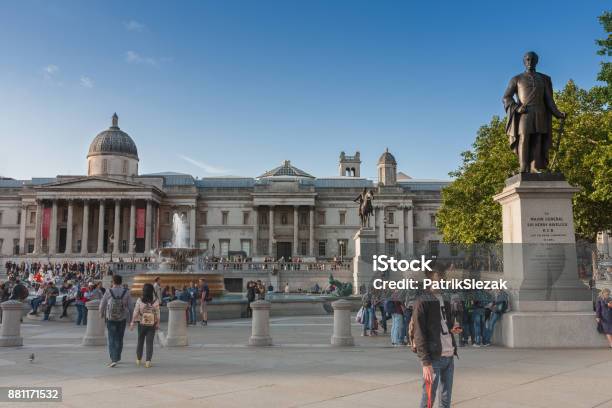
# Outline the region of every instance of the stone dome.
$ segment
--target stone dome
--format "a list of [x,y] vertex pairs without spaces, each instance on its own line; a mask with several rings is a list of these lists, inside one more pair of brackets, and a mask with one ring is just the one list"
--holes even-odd
[[383,154],[379,157],[378,164],[389,164],[396,165],[397,163],[395,157],[389,152],[388,147]]
[[94,139],[90,145],[87,157],[99,155],[118,155],[130,157],[138,160],[137,148],[132,138],[118,127],[118,117],[116,113],[112,116],[112,126],[98,134]]

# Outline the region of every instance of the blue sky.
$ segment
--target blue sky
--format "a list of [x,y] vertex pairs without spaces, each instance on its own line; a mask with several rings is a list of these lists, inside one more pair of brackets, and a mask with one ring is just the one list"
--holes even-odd
[[525,3],[528,13],[518,12],[518,5],[495,1],[435,2],[386,1],[128,1],[15,1],[0,2],[0,96],[3,102],[0,111],[0,176],[20,178],[86,173],[86,152],[95,134],[109,126],[113,111],[119,114],[121,128],[130,134],[138,145],[141,173],[164,171],[186,172],[195,176],[234,175],[256,176],[286,160],[318,177],[336,175],[339,151],[362,151],[362,175],[374,178],[377,159],[387,146],[397,158],[399,170],[418,178],[446,178],[459,165],[459,153],[469,147],[479,127],[496,114],[503,114],[501,96],[510,77],[522,71],[522,54],[531,48],[540,54],[539,70],[552,76],[556,88],[571,78],[584,88],[594,85],[600,62],[594,41],[604,35],[596,17],[607,7],[604,1],[536,1]]

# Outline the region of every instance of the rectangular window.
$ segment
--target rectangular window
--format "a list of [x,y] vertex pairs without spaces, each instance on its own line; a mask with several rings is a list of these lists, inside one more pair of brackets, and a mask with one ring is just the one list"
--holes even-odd
[[208,251],[209,247],[209,243],[208,240],[204,240],[202,241],[201,241],[199,245],[200,245],[200,249],[205,250],[203,251]]
[[317,217],[318,225],[325,225],[325,211],[320,211],[317,213]]
[[319,240],[318,243],[318,253],[320,257],[325,257],[326,255],[326,247],[327,241],[325,240]]
[[[34,241],[33,239],[29,239],[25,241],[27,242],[26,243],[27,253],[33,253],[34,251]],[[79,247],[79,251],[80,253],[80,249]],[[79,241],[78,241],[79,243],[81,242]]]
[[304,256],[308,255],[308,241],[304,240],[303,240],[301,241],[300,242],[300,255]]
[[436,215],[434,214],[430,214],[430,225],[433,227],[437,226],[436,225]]
[[65,207],[62,211],[62,222],[67,222],[68,216],[68,209],[66,208]]
[[223,240],[219,240],[220,248],[220,256],[227,257],[229,253],[230,244],[230,240],[224,239]]
[[392,225],[396,224],[395,223],[394,216],[394,212],[390,211],[387,215],[387,224]]
[[250,212],[246,211],[244,211],[243,214],[243,225],[249,225],[250,223]]
[[264,213],[259,214],[260,220],[260,224],[263,225],[268,225],[269,223],[269,218],[267,213],[263,212]]
[[346,239],[339,239],[338,242],[338,255],[343,258],[344,257],[346,257],[348,244],[348,240]]
[[339,224],[341,225],[345,225],[346,223],[346,213],[345,211],[341,211],[339,214]]
[[300,212],[302,213],[299,213],[299,224],[300,226],[304,226],[308,225],[308,220],[309,216],[308,213],[304,212]]
[[32,211],[33,212],[30,212],[29,222],[30,224],[34,224],[36,219],[36,212]]
[[398,241],[394,239],[389,239],[387,240],[386,241],[386,253],[389,255],[395,255],[397,250],[397,245]]
[[164,218],[165,224],[170,224],[171,222],[170,216],[170,212],[165,212],[164,214]]
[[127,174],[128,172],[128,164],[127,160],[124,159],[123,162],[123,174]]
[[17,224],[20,225],[22,221],[21,218],[21,211],[19,211],[17,215]]
[[228,223],[228,211],[223,211],[222,214],[222,225],[227,225]]
[[418,224],[418,218],[416,213],[413,213],[413,227],[416,227]]
[[288,213],[286,212],[282,212],[281,215],[281,225],[287,225],[288,223]]
[[267,254],[269,249],[268,246],[269,242],[268,239],[259,239],[257,243],[257,250],[259,254]]
[[13,254],[15,255],[19,255],[19,239],[14,239],[13,242]]
[[241,251],[243,251],[246,255],[248,257],[252,256],[251,255],[251,240],[246,239],[242,239],[244,240],[241,240]]
[[203,225],[207,225],[207,211],[202,211],[204,212],[200,212],[200,224]]
[[429,241],[428,242],[428,251],[431,257],[432,256],[438,256],[439,250],[439,241],[437,240],[431,240]]

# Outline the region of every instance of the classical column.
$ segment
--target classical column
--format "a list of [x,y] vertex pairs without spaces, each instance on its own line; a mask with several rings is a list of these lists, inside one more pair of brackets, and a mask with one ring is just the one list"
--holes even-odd
[[128,251],[131,255],[135,253],[135,219],[136,207],[135,202],[133,199],[131,202],[130,208],[130,212],[129,235],[129,246]]
[[146,204],[146,213],[145,218],[146,216],[145,227],[145,254],[149,254],[151,249],[151,239],[152,217],[152,208],[151,201],[147,199]]
[[190,247],[195,249],[196,243],[196,206],[194,205],[190,207]]
[[57,248],[57,222],[58,200],[53,198],[52,203],[52,207],[50,227],[49,243],[48,254],[52,255],[56,254]]
[[309,210],[309,256],[314,256],[314,206],[311,206]]
[[407,246],[408,250],[407,251],[408,256],[410,257],[414,255],[414,242],[413,219],[413,207],[408,205],[407,218]]
[[405,210],[406,206],[402,204],[398,206],[399,214],[399,228],[398,249],[399,253],[404,257],[405,251]]
[[66,228],[66,241],[65,254],[72,254],[73,230],[73,200],[69,198],[68,203],[67,225]]
[[295,205],[297,206],[294,206],[293,219],[293,225],[294,229],[293,234],[293,253],[296,257],[299,253],[298,246],[299,246],[298,237],[298,227],[299,229],[298,222],[299,210],[299,206]]
[[256,205],[254,208],[254,223],[253,240],[253,244],[251,250],[251,256],[254,256],[258,254],[258,241],[259,225],[258,208]]
[[86,198],[83,202],[83,220],[82,224],[81,247],[81,254],[87,254],[88,252],[89,218],[89,202]]
[[115,199],[114,204],[114,222],[113,245],[113,254],[119,254],[120,252],[121,232],[120,234],[121,205],[121,199]]
[[35,241],[34,254],[41,254],[42,242],[42,218],[43,204],[41,200],[36,200],[37,208],[36,212],[35,229]]
[[103,198],[99,204],[98,225],[97,254],[103,254],[104,252],[103,241],[104,237],[104,233],[105,203]]
[[274,207],[270,205],[269,210],[269,241],[268,250],[269,256],[273,257],[273,251],[274,229]]
[[378,220],[378,230],[377,243],[378,251],[382,253],[386,250],[385,245],[385,207],[381,205],[376,208],[376,217]]
[[25,243],[25,237],[27,218],[27,206],[23,205],[21,209],[21,221],[20,225],[19,248],[19,253],[22,254],[26,254]]

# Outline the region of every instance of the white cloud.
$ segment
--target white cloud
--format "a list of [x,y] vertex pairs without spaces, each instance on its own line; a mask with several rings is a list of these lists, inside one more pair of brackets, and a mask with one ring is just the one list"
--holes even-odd
[[45,78],[50,79],[54,77],[58,74],[59,70],[59,66],[52,64],[50,64],[43,68],[43,71]]
[[228,169],[221,168],[210,165],[183,155],[178,154],[178,157],[197,167],[198,167],[211,174],[225,174],[230,173]]
[[145,29],[145,25],[135,20],[129,20],[131,21],[124,22],[124,26],[128,31],[141,32]]
[[90,77],[86,76],[81,76],[80,79],[80,85],[86,88],[93,88],[94,86],[94,82]]
[[149,65],[156,66],[158,65],[158,61],[156,59],[149,57],[143,56],[134,51],[129,50],[125,54],[125,60],[127,63],[136,64],[145,64]]

